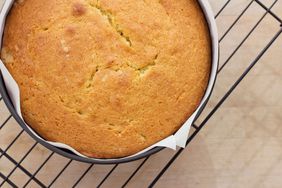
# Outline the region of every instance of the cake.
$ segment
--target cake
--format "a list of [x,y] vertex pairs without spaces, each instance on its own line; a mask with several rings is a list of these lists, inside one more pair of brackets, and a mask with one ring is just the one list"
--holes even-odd
[[70,146],[85,156],[97,158],[118,158],[135,154],[142,150],[175,133],[197,108],[205,92],[209,79],[211,67],[211,44],[208,27],[203,13],[197,0],[40,0],[17,0],[14,4],[8,16],[5,28],[1,53],[1,59],[19,86],[20,92],[22,114],[26,123],[43,138],[49,141],[64,143]]

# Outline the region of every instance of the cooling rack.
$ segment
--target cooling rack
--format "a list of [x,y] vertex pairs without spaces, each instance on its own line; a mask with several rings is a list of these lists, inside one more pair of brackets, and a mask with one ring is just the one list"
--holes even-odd
[[[220,58],[220,64],[218,72],[218,77],[224,77],[224,74],[230,74],[230,72],[224,73],[224,71],[229,64],[236,63],[235,56],[239,54],[243,56],[242,49],[247,40],[253,36],[256,31],[259,32],[261,27],[269,27],[269,24],[274,25],[271,29],[270,37],[254,56],[252,53],[248,61],[244,62],[245,67],[240,69],[240,73],[228,86],[227,90],[220,94],[215,96],[215,100],[210,104],[192,127],[191,133],[187,141],[187,147],[184,149],[179,149],[175,152],[171,152],[166,156],[167,153],[161,153],[127,164],[123,168],[123,172],[127,175],[120,178],[118,171],[122,164],[110,165],[103,166],[99,165],[82,163],[64,158],[48,150],[27,136],[27,135],[20,127],[16,125],[15,121],[6,108],[1,98],[0,110],[2,123],[0,126],[0,187],[101,187],[109,187],[108,181],[119,181],[119,187],[130,187],[131,183],[135,181],[140,181],[137,187],[152,187],[157,186],[157,184],[165,174],[184,152],[190,148],[191,143],[204,127],[209,124],[210,120],[215,116],[221,107],[255,66],[272,47],[282,33],[282,21],[278,11],[273,10],[280,2],[276,0],[271,1],[267,0],[248,0],[242,1],[245,7],[239,7],[236,16],[231,20],[225,22],[221,15],[235,0],[227,0],[216,4],[221,4],[221,7],[217,7],[217,11],[215,15],[217,22],[220,18],[226,27],[220,35],[219,41],[220,45],[225,41],[234,42],[233,48],[226,56],[225,50],[221,46],[221,51],[224,57]],[[260,13],[256,18],[255,22],[248,21],[243,22],[244,27],[248,28],[248,32],[236,32],[242,36],[238,41],[229,37],[230,33],[237,34],[234,31],[236,27],[248,15],[248,11],[256,6]],[[140,176],[140,172],[146,168],[151,168],[147,164],[154,159],[154,164],[162,154],[162,162],[156,164],[154,173],[149,180],[135,177]],[[189,156],[189,151],[184,153]],[[211,0],[211,5],[215,0]],[[267,23],[264,25],[265,19]]]

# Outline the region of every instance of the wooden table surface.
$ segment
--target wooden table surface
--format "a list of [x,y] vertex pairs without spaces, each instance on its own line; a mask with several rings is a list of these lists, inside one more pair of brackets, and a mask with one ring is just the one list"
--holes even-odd
[[[237,188],[241,187],[256,188],[282,188],[282,58],[282,36],[279,37],[258,63],[221,107],[211,118],[203,129],[161,178],[156,187],[164,188],[174,187],[209,188]],[[213,95],[206,109],[197,122],[199,124],[219,101],[247,67],[254,59],[279,29],[279,24],[273,17],[268,14],[244,43],[228,62],[228,63],[220,73]],[[221,49],[220,65],[224,63],[260,18],[266,12],[256,2],[252,3],[246,12],[228,34],[223,36],[226,31],[251,0],[232,0],[216,19],[219,30],[219,36],[223,37],[220,43]],[[150,158],[129,183],[127,187],[147,187],[152,180],[176,152],[169,150],[164,150]],[[69,161],[69,160],[55,154],[35,177],[48,186],[54,178]],[[73,161],[58,179],[54,182],[53,187],[68,187],[73,185],[89,165]],[[120,187],[127,179],[142,161],[119,165],[109,177],[102,187]],[[114,166],[94,165],[80,183],[78,187],[96,187],[105,176]],[[23,161],[22,166],[32,173],[36,171],[38,166],[52,153],[38,144],[28,157]],[[24,132],[7,153],[18,162],[35,142]],[[12,117],[0,131],[0,148],[6,148],[11,141],[22,130]],[[29,178],[18,168],[9,178],[21,188]],[[0,159],[0,172],[6,176],[15,167],[5,156]],[[0,123],[5,121],[10,114],[1,100],[0,105]],[[227,0],[210,0],[215,13],[218,12]],[[282,18],[282,1],[278,0],[272,11]],[[260,0],[269,7],[275,0]],[[28,187],[40,187],[32,180]],[[9,187],[6,182],[3,187]]]

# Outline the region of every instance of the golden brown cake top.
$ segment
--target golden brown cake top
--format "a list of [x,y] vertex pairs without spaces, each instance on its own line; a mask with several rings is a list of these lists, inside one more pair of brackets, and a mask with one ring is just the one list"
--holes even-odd
[[198,106],[206,88],[210,72],[211,56],[209,33],[203,14],[196,0],[22,0],[15,3],[8,17],[4,35],[4,45],[2,49],[1,56],[6,66],[19,85],[21,94],[21,107],[24,119],[37,133],[47,140],[65,143],[87,156],[101,158],[114,158],[132,155],[176,132]]

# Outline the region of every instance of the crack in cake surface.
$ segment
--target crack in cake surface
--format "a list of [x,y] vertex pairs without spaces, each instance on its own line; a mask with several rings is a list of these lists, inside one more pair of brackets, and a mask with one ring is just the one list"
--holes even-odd
[[126,35],[118,23],[117,23],[115,18],[113,14],[105,9],[100,5],[100,1],[98,0],[97,1],[96,3],[90,2],[89,5],[99,11],[99,13],[107,19],[109,24],[120,36],[126,43],[127,45],[131,47],[132,45],[132,43],[130,37]]

